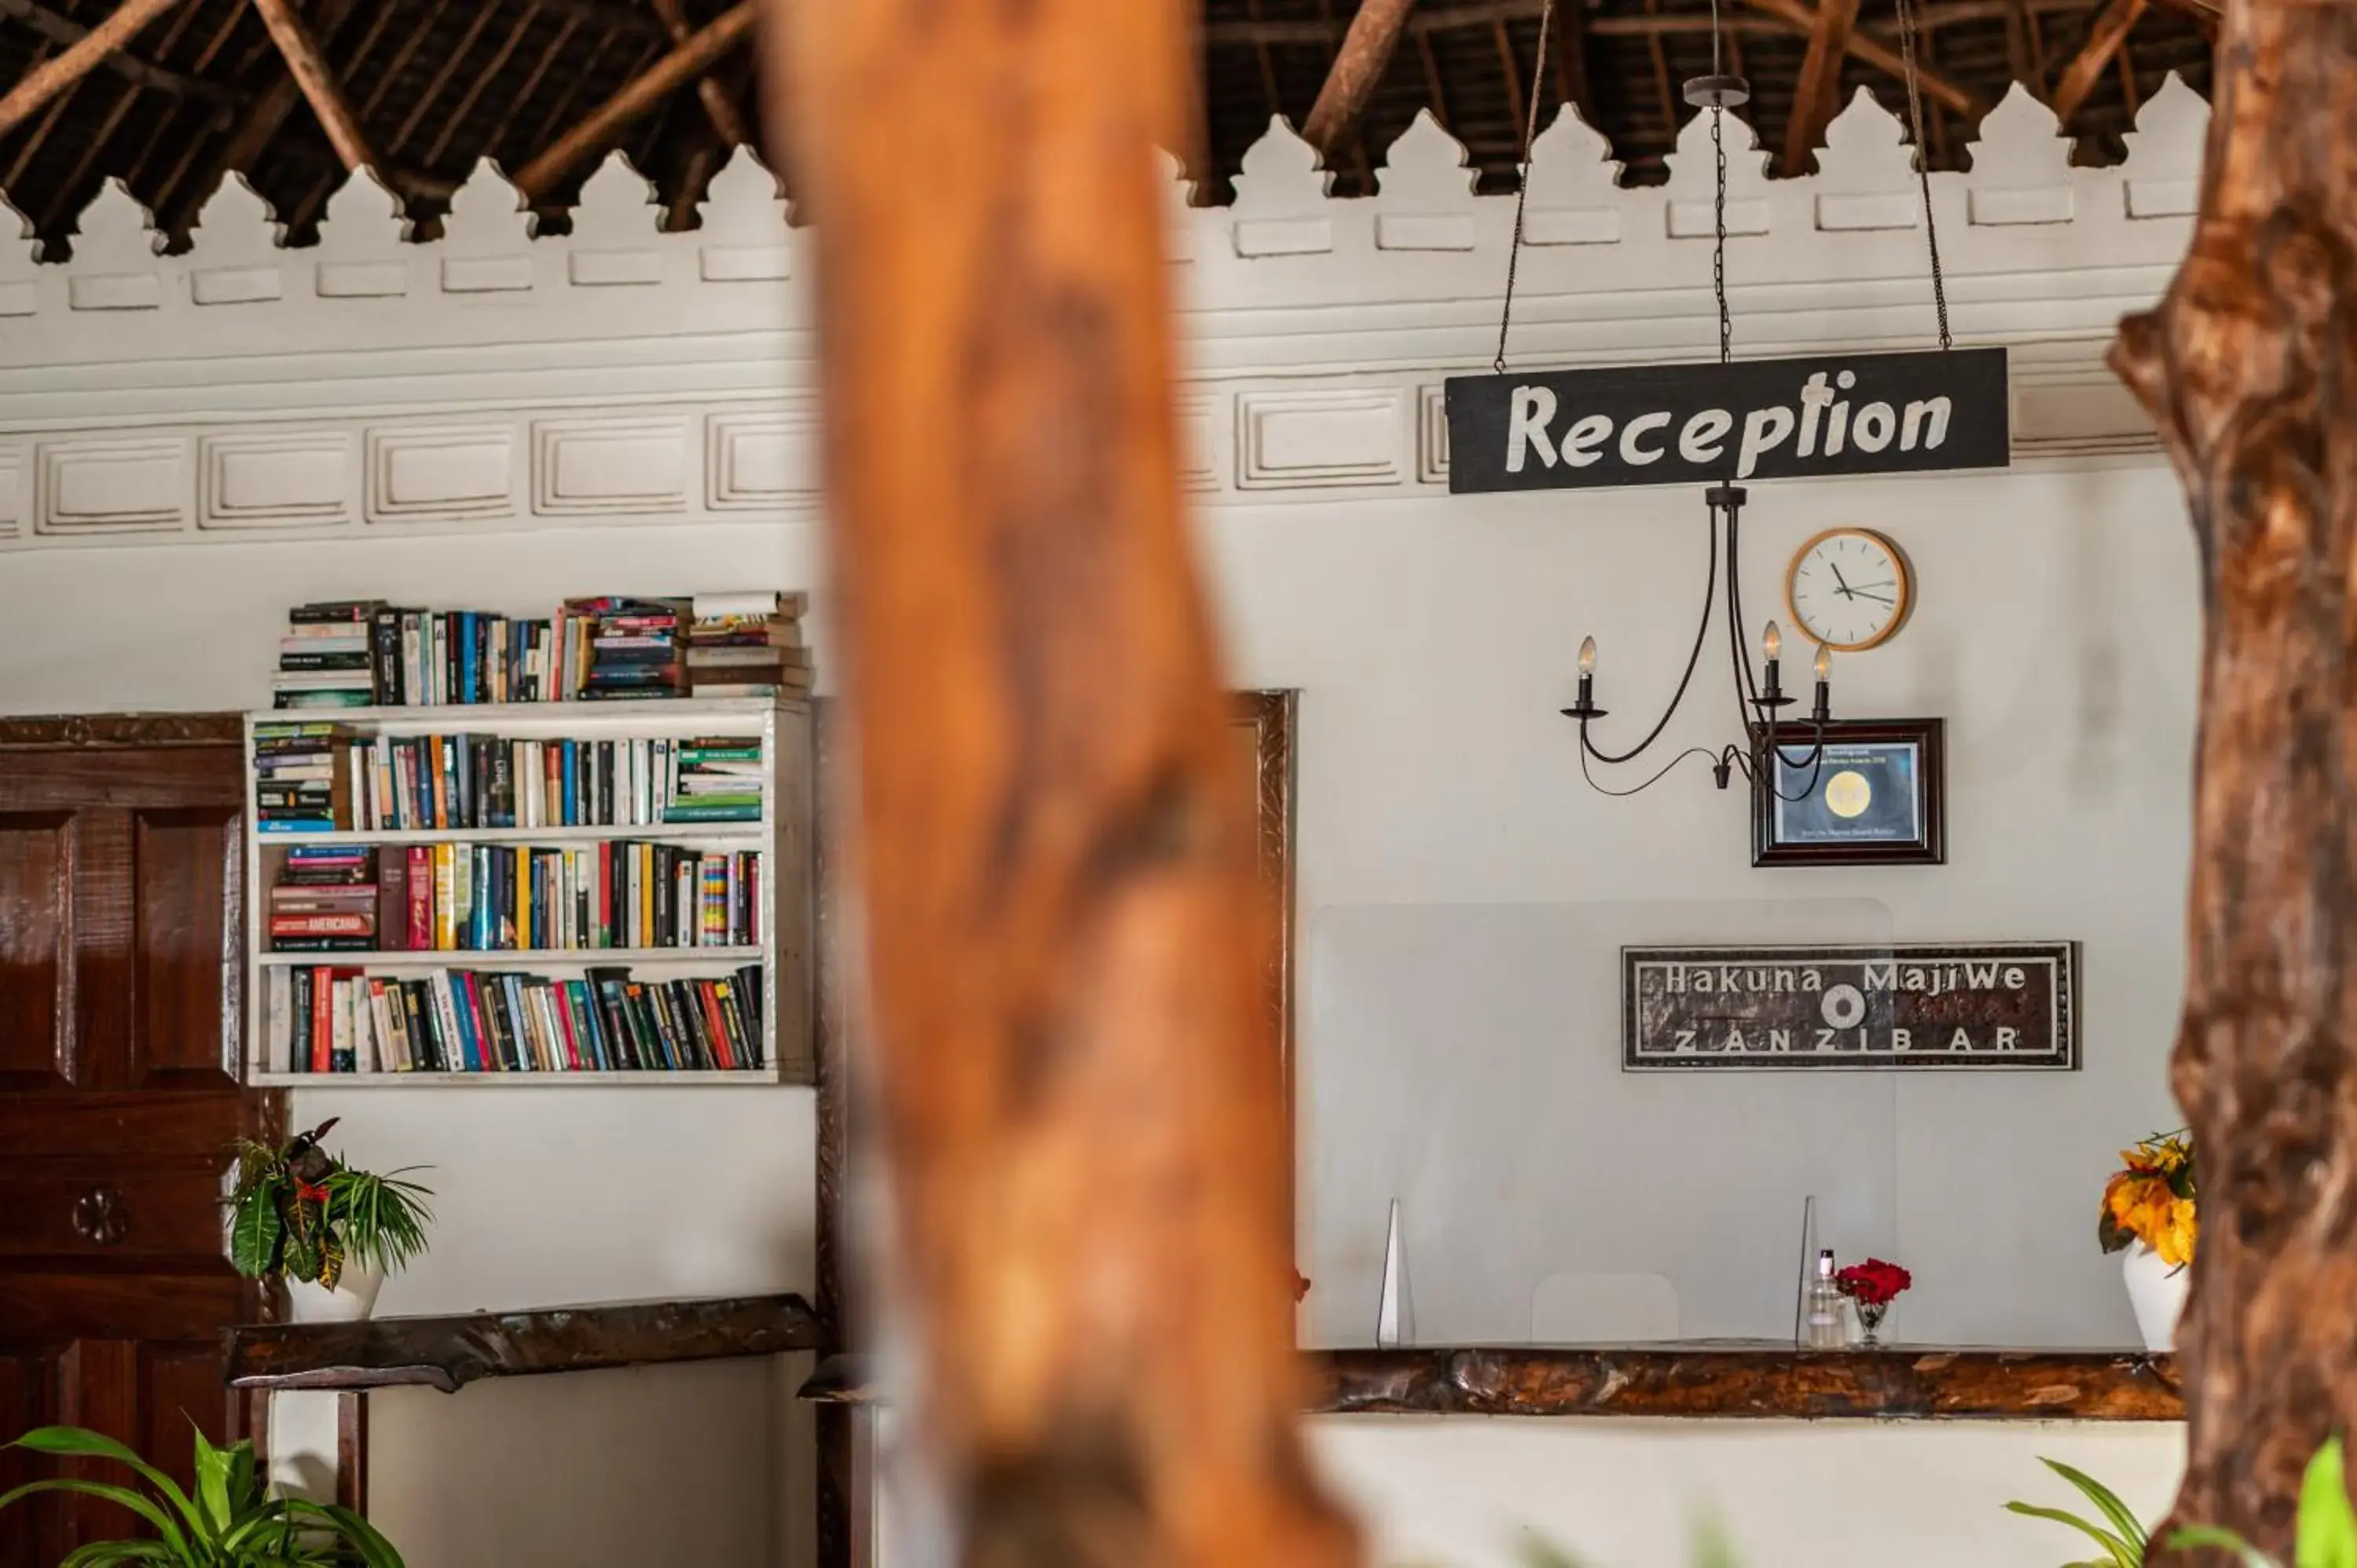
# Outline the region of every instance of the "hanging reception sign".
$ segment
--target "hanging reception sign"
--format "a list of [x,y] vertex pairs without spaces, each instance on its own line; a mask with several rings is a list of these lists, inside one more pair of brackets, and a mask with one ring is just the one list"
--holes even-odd
[[1523,372],[1449,378],[1445,386],[1452,493],[1717,482],[1790,478],[2003,467],[2010,459],[2007,350],[1996,348]]

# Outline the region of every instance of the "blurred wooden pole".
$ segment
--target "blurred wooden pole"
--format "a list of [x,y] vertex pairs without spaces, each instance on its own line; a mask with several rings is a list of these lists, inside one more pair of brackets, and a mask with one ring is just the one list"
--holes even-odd
[[1334,1568],[1356,1561],[1355,1531],[1312,1484],[1298,1437],[1278,1059],[1249,937],[1261,912],[1246,803],[1227,789],[1223,698],[1180,505],[1157,143],[1184,125],[1186,38],[1180,0],[879,0],[824,5],[768,0],[770,123],[791,113],[798,166],[817,211],[830,518],[848,657],[851,853],[863,888],[879,1124],[894,1191],[888,1316],[914,1349],[916,1433],[969,1568]]
[[2188,493],[2201,560],[2206,612],[2185,1003],[2172,1079],[2196,1139],[2201,1226],[2190,1307],[2178,1340],[2189,1420],[2189,1459],[2175,1522],[2228,1525],[2287,1562],[2303,1465],[2330,1434],[2357,1428],[2357,5],[2300,0],[2230,0],[2220,41],[2201,203],[2190,252],[2158,310],[2125,320],[2111,361],[2160,425]]

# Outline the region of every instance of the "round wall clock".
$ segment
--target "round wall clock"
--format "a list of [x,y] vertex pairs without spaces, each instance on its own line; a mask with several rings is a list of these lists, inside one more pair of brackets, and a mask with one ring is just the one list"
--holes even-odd
[[1814,640],[1837,650],[1854,651],[1875,648],[1896,633],[1905,620],[1912,601],[1911,571],[1900,546],[1884,535],[1865,528],[1839,527],[1824,531],[1808,541],[1794,555],[1787,576],[1787,601],[1793,621]]

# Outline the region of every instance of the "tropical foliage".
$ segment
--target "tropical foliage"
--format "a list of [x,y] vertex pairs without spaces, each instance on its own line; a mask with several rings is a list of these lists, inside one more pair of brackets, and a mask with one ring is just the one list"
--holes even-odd
[[254,1279],[275,1273],[333,1289],[348,1262],[389,1273],[404,1267],[425,1251],[429,1189],[404,1178],[417,1166],[379,1175],[351,1169],[326,1153],[319,1142],[336,1122],[332,1119],[279,1148],[243,1139],[237,1144],[237,1179],[231,1197],[231,1260],[241,1273]]
[[83,1478],[39,1479],[0,1496],[0,1510],[35,1494],[65,1493],[94,1498],[123,1507],[153,1531],[153,1537],[82,1544],[61,1560],[58,1568],[124,1568],[127,1565],[162,1565],[166,1568],[403,1568],[403,1559],[388,1540],[354,1511],[268,1494],[249,1441],[217,1448],[199,1432],[195,1435],[194,1498],[121,1444],[82,1428],[53,1425],[30,1432],[10,1445],[57,1457],[109,1459],[127,1466],[145,1484],[145,1490]]
[[[2296,1529],[2296,1554],[2288,1568],[2357,1568],[2357,1513],[2352,1513],[2341,1439],[2334,1437],[2315,1455],[2305,1474]],[[2067,1511],[2015,1501],[2006,1505],[2009,1511],[2065,1524],[2097,1542],[2104,1555],[2067,1563],[2063,1568],[2142,1568],[2151,1547],[2147,1534],[2121,1499],[2104,1486],[2071,1466],[2048,1458],[2042,1462],[2079,1490],[2095,1509],[2101,1523]],[[2253,1548],[2233,1531],[2208,1527],[2191,1527],[2172,1532],[2165,1544],[2171,1552],[2205,1546],[2238,1552],[2246,1568],[2287,1568]]]
[[2189,1132],[2153,1135],[2120,1154],[2123,1166],[2106,1184],[2099,1220],[2099,1240],[2105,1253],[2117,1252],[2140,1240],[2174,1269],[2190,1263],[2197,1238],[2195,1159]]

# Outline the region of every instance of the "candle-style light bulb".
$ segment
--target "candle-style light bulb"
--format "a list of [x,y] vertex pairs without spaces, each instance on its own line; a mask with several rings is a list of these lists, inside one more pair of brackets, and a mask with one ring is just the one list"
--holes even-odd
[[1579,650],[1577,661],[1579,673],[1583,676],[1593,675],[1597,658],[1597,646],[1593,635],[1585,637]]
[[1829,674],[1831,657],[1830,646],[1820,643],[1813,662],[1815,682],[1813,718],[1821,726],[1830,720]]
[[1820,644],[1813,661],[1813,670],[1816,680],[1820,682],[1827,682],[1829,675],[1831,651],[1828,645]]
[[1772,662],[1780,657],[1781,639],[1780,630],[1775,621],[1771,620],[1767,623],[1762,641],[1766,658]]

